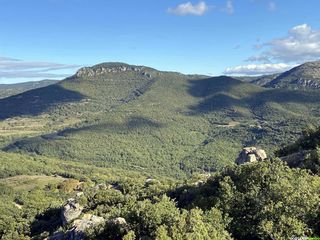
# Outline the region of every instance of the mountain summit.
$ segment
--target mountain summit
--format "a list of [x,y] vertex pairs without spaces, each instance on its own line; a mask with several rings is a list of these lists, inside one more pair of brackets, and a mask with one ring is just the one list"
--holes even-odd
[[131,65],[125,63],[115,62],[111,62],[109,63],[104,63],[98,64],[92,67],[85,67],[80,69],[75,75],[77,77],[94,77],[110,73],[132,72],[139,73],[142,75],[145,75],[151,77],[150,73],[146,73],[149,71],[157,71],[154,69],[143,66],[139,66]]

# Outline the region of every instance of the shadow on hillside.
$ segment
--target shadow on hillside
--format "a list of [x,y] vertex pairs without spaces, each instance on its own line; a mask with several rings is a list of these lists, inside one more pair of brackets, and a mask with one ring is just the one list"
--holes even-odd
[[61,216],[61,209],[59,208],[50,208],[41,214],[38,214],[33,221],[30,226],[31,235],[36,235],[40,234],[44,232],[48,232],[51,234],[57,230],[58,228],[62,226]]
[[250,108],[252,110],[259,108],[270,102],[281,104],[286,103],[320,103],[320,96],[319,91],[291,90],[285,89],[268,89],[259,87],[252,84],[245,83],[230,77],[223,76],[219,77],[197,80],[189,80],[189,94],[200,99],[199,103],[195,105],[189,106],[190,111],[189,113],[193,115],[205,113],[214,112],[225,110],[231,110],[236,107]]
[[87,131],[94,132],[103,132],[122,133],[126,133],[130,131],[141,130],[150,130],[163,127],[163,125],[152,120],[143,117],[137,116],[132,116],[127,119],[124,123],[102,123],[71,129],[66,129],[62,131],[57,134],[59,136],[65,136],[69,134],[73,134],[74,133]]
[[77,92],[63,88],[59,85],[55,84],[49,86],[32,90],[19,94],[2,99],[0,99],[0,121],[9,118],[23,116],[29,116],[27,115],[35,116],[40,114],[46,112],[51,106],[63,103],[74,102],[80,101],[85,98],[85,96]]
[[129,117],[126,122],[122,123],[102,123],[86,126],[75,128],[68,128],[58,132],[39,136],[22,139],[15,142],[1,149],[1,150],[6,151],[14,151],[21,150],[29,152],[33,152],[37,154],[41,154],[38,151],[38,146],[42,144],[47,141],[48,142],[58,140],[62,140],[69,135],[85,133],[86,132],[90,133],[93,139],[100,134],[107,133],[126,134],[133,131],[145,132],[146,131],[152,131],[157,128],[161,128],[165,125],[143,117],[137,116]]
[[202,98],[210,96],[215,93],[220,92],[226,92],[230,90],[230,89],[244,83],[239,80],[230,77],[224,76],[218,76],[220,77],[205,78],[207,79],[191,80],[189,82],[189,86],[188,91],[192,96]]

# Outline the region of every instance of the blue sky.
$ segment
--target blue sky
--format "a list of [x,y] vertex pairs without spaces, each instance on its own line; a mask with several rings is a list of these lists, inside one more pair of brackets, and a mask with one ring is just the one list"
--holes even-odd
[[118,61],[140,65],[146,65],[162,70],[215,75],[226,74],[246,75],[271,73],[285,70],[304,61],[315,60],[320,57],[320,19],[319,14],[320,0],[206,0],[202,1],[168,0],[55,0],[0,0],[0,83],[9,83],[50,78],[60,79],[74,73],[79,67],[93,65],[101,62]]

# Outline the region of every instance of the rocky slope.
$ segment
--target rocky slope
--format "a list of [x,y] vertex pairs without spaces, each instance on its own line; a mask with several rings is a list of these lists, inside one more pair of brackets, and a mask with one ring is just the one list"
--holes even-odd
[[317,61],[313,62],[308,62],[299,66],[296,67],[280,75],[275,79],[265,85],[267,87],[277,88],[296,89],[320,89],[320,61]]

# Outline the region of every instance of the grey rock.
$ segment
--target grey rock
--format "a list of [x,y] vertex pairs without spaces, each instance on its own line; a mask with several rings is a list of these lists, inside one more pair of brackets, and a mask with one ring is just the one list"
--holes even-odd
[[89,214],[85,214],[81,219],[78,219],[73,222],[73,228],[67,232],[68,239],[76,240],[80,240],[85,239],[85,232],[89,229],[97,226],[104,223],[105,222],[104,218]]
[[[123,65],[119,64],[114,65],[110,64],[112,65],[102,65],[91,67],[86,67],[79,69],[75,75],[77,77],[93,77],[101,75],[108,73],[112,73],[131,72],[141,72],[143,69],[143,67],[131,66],[124,64]],[[151,78],[151,75],[147,73],[143,72],[142,71],[142,75],[146,76],[150,78]]]
[[88,229],[95,227],[101,224],[104,224],[105,222],[104,218],[100,217],[90,214],[86,214],[80,219],[74,220],[71,230],[70,228],[66,233],[60,232],[55,233],[44,240],[81,240],[86,239],[86,235],[85,234]]
[[111,220],[111,223],[115,225],[126,225],[127,224],[125,219],[121,217],[117,217],[117,218]]
[[250,163],[260,161],[267,159],[267,155],[265,151],[261,149],[257,149],[256,147],[245,147],[247,148],[243,148],[235,162],[237,163],[235,164],[241,165],[239,164]]
[[75,199],[72,198],[71,197],[63,207],[61,213],[61,218],[64,226],[65,225],[66,225],[72,221],[80,216],[82,212],[83,208]]

